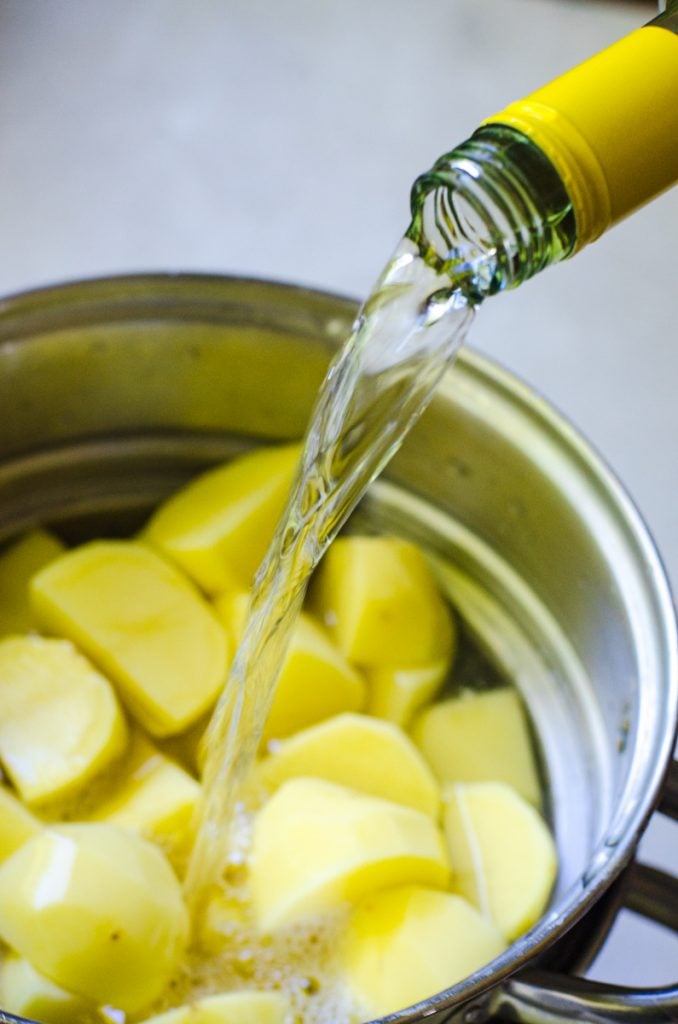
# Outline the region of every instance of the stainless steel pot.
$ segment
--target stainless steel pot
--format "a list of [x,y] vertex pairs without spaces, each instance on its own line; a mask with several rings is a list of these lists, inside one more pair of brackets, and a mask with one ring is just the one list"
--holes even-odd
[[[561,862],[560,880],[551,907],[536,927],[478,975],[388,1020],[477,1023],[492,1017],[535,1022],[564,1020],[660,1022],[678,1019],[678,988],[644,992],[607,989],[572,976],[591,960],[621,902],[678,929],[678,882],[632,862],[636,845],[656,805],[675,816],[678,811],[678,775],[662,789],[672,753],[678,700],[675,622],[669,590],[656,552],[639,516],[615,479],[575,431],[532,392],[498,367],[467,350],[447,376],[431,406],[367,501],[363,514],[424,541],[441,559],[441,579],[462,611],[466,628],[499,669],[512,675],[530,708],[544,762]],[[205,465],[259,441],[300,436],[329,358],[355,316],[354,302],[280,284],[230,278],[149,276],[87,282],[18,296],[0,304],[0,539],[46,520],[75,535],[128,530],[157,501]]]

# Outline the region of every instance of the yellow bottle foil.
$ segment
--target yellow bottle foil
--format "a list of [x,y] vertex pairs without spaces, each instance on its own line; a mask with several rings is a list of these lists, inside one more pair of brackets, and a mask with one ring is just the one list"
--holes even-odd
[[597,238],[609,227],[678,181],[678,34],[653,24],[645,26],[523,99],[513,103],[484,122],[507,125],[530,137],[545,153],[559,173],[573,205],[577,226],[577,250]]

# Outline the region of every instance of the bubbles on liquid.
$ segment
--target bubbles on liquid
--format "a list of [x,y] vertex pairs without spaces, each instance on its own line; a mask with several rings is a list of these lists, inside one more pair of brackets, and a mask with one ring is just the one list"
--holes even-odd
[[247,866],[251,848],[254,816],[266,797],[264,790],[254,787],[236,805],[231,834],[231,848],[220,886],[196,931],[196,945],[160,1003],[152,1009],[154,1014],[212,994],[245,989],[282,992],[289,998],[291,1009],[287,1024],[349,1024],[355,1017],[348,992],[339,980],[340,973],[336,965],[340,938],[345,928],[346,911],[316,917],[296,926],[271,934],[261,934],[255,926]]
[[280,991],[289,998],[292,1018],[308,1024],[348,1024],[352,1019],[352,1008],[348,994],[339,981],[334,965],[338,940],[343,924],[343,916],[320,920],[271,936],[259,936],[251,924],[234,922],[221,950],[210,954],[200,952],[190,957],[171,994],[155,1012],[215,993],[248,988],[263,991]]

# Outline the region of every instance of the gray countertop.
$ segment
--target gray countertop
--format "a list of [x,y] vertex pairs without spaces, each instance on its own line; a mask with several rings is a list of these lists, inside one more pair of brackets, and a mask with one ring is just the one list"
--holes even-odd
[[[653,15],[648,4],[580,0],[120,0],[0,0],[0,294],[66,279],[140,270],[193,270],[273,277],[363,297],[407,222],[409,186],[416,174],[471,131],[481,119],[606,45]],[[470,342],[519,374],[564,412],[604,454],[632,494],[651,527],[673,580],[678,580],[677,392],[678,384],[677,285],[678,189],[619,226],[574,260],[485,305],[476,319]],[[632,984],[668,982],[677,972],[678,940],[630,917],[621,919],[594,970],[598,977]],[[642,847],[646,859],[669,868],[677,862],[678,836],[672,825],[654,823]]]

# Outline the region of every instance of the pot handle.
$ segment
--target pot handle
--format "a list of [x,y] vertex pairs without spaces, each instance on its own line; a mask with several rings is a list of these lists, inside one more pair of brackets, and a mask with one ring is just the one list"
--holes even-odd
[[[490,1017],[530,1024],[558,1024],[565,1021],[585,1021],[589,1024],[674,1024],[678,1021],[678,984],[665,987],[639,990],[615,986],[609,986],[583,978],[535,970],[527,970],[510,979],[492,994],[489,1007]],[[678,879],[661,871],[636,862],[627,869],[624,906],[678,933]],[[658,809],[662,813],[678,821],[678,761],[674,761],[670,767]]]

